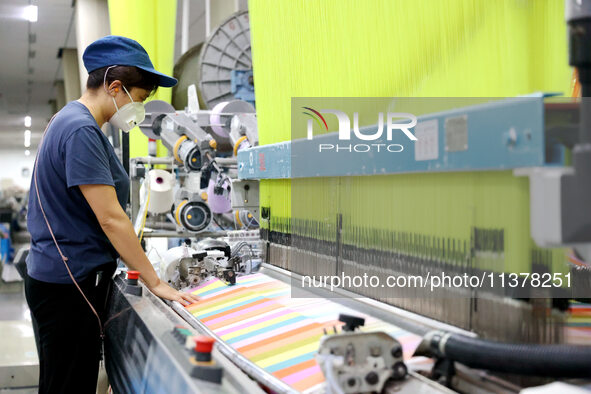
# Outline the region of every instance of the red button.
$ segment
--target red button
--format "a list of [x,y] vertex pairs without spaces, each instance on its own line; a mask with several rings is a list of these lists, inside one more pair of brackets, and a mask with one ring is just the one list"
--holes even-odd
[[138,271],[127,271],[127,278],[132,280],[135,279],[137,280],[139,278],[140,272]]
[[202,335],[195,337],[195,351],[201,353],[211,353],[215,340],[214,338],[207,336]]

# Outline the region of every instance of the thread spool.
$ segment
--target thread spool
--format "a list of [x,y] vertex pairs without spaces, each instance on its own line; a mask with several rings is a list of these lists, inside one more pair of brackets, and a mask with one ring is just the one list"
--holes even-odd
[[216,141],[218,150],[231,150],[233,146],[230,139],[230,119],[234,114],[247,113],[254,113],[255,111],[254,107],[247,102],[238,100],[218,103],[211,111],[210,115],[210,120],[212,135]]
[[174,176],[168,171],[158,169],[154,169],[148,172],[148,177],[150,184],[150,199],[148,208],[148,212],[155,214],[169,212],[174,202],[173,188],[175,181]]
[[[209,182],[207,191],[208,203],[210,208],[213,213],[225,213],[231,210],[231,199],[229,193],[217,194],[215,192],[215,187],[216,181],[212,178]],[[228,190],[229,184],[229,180],[224,180],[221,186],[226,190]]]

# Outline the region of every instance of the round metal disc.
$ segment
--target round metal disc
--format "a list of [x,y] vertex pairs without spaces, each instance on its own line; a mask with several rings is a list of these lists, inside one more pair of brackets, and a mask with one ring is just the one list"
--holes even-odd
[[231,91],[231,70],[248,70],[252,68],[252,62],[249,17],[248,12],[244,11],[233,15],[220,25],[208,38],[202,47],[199,62],[199,84],[198,88],[201,104],[205,107],[211,109],[220,102],[234,100],[235,98]]

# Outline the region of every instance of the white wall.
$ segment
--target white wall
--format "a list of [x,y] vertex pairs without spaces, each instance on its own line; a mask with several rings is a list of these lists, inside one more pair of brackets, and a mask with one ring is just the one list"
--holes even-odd
[[[0,150],[0,184],[5,183],[4,179],[10,179],[16,185],[26,190],[29,190],[31,177],[36,151],[31,151],[29,157],[25,156],[25,148],[21,150]],[[22,176],[22,168],[29,168],[29,176],[25,177]]]

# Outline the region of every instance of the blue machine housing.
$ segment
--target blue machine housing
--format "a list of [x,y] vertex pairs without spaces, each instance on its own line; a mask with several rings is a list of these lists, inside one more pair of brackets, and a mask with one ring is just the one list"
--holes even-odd
[[[303,139],[255,147],[238,152],[238,176],[243,179],[271,179],[284,178],[369,175],[418,172],[429,172],[489,170],[502,170],[529,167],[564,165],[565,157],[565,146],[555,139],[547,138],[545,130],[545,106],[543,93],[529,96],[506,99],[417,117],[417,125],[409,130],[418,137],[418,141],[411,141],[402,133],[395,134],[389,142],[384,138],[369,142],[353,138],[347,141],[339,140],[337,132],[316,136],[312,139]],[[398,145],[404,148],[399,152],[390,152],[385,149],[357,152],[347,147],[357,145],[365,150],[369,144]],[[375,133],[376,125],[360,129],[365,134]],[[319,149],[323,146],[338,146],[343,149]]]

